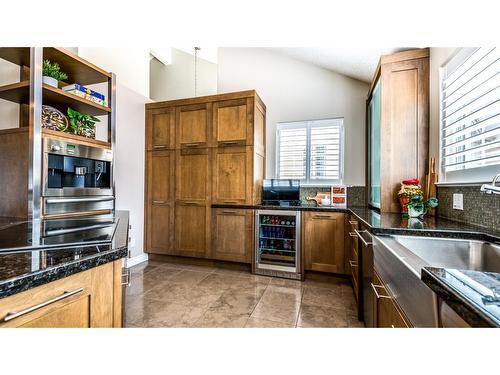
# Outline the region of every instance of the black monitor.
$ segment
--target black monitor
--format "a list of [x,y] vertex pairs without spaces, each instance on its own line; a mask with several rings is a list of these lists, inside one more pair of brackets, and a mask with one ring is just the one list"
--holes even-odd
[[267,179],[263,181],[263,203],[273,205],[300,205],[300,180],[294,179]]

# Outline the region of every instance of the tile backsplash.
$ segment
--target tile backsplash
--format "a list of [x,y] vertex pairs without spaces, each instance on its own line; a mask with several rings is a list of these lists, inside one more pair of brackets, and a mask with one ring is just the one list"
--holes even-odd
[[[497,230],[500,230],[500,195],[482,193],[479,186],[457,186],[449,187],[439,186],[437,189],[437,197],[439,201],[438,211],[437,212],[438,216],[453,220],[485,227]],[[459,210],[453,209],[453,193],[459,193],[463,194],[463,210]]]
[[[365,186],[347,186],[347,202],[348,206],[356,207],[361,206],[366,206]],[[330,193],[330,187],[320,187],[308,186],[306,187],[300,187],[300,194],[301,204],[305,206],[316,206],[315,202],[306,200],[306,197],[310,196],[314,196],[318,193]]]

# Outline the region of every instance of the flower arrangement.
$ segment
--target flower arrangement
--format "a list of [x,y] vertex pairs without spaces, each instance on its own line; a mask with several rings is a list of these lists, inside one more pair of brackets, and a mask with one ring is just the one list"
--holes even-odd
[[401,182],[401,187],[397,195],[399,199],[402,209],[402,213],[407,213],[408,209],[407,205],[410,201],[412,197],[417,196],[423,196],[423,192],[421,188],[419,179],[415,178],[413,179],[405,180]]

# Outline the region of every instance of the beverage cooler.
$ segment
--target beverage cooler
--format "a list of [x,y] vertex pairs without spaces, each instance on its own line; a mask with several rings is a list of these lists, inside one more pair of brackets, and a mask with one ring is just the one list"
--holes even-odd
[[263,275],[281,277],[300,280],[302,278],[300,244],[300,211],[276,210],[256,210],[256,221],[255,262],[255,273]]

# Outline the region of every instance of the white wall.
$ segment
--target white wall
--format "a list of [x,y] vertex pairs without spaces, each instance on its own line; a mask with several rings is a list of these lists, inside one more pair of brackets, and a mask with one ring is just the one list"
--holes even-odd
[[344,183],[348,185],[365,185],[365,114],[366,98],[369,88],[368,84],[316,66],[298,61],[275,52],[257,48],[219,48],[218,63],[218,93],[255,89],[267,106],[266,137],[266,178],[275,177],[275,142],[276,124],[280,122],[340,117],[344,117],[345,131],[345,174]]
[[[19,111],[20,105],[6,100],[0,99],[0,129],[16,128],[19,127]],[[14,83],[19,82],[20,70],[19,66],[2,59],[0,59],[0,85],[6,85]]]
[[129,246],[132,257],[141,255],[143,251],[144,231],[144,160],[145,138],[145,103],[151,101],[147,98],[149,91],[149,49],[88,48],[78,48],[78,54],[82,57],[108,71],[112,71],[117,76],[116,103],[116,129],[115,168],[116,208],[130,211],[130,223],[132,227],[130,233],[132,240]]
[[[150,63],[150,98],[156,101],[160,101],[191,97],[195,96],[194,87],[195,83],[194,76],[194,56],[181,50],[171,48],[171,64],[165,65],[156,59],[152,59]],[[211,95],[217,93],[217,64],[199,58],[197,65],[197,96]]]

